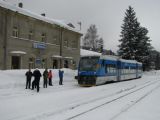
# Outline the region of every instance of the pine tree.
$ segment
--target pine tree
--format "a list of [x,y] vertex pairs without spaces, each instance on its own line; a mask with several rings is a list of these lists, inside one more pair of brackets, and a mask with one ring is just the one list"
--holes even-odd
[[125,59],[134,59],[138,61],[143,63],[143,66],[145,70],[147,66],[148,68],[150,63],[149,62],[149,56],[150,52],[152,49],[152,47],[150,43],[151,40],[150,39],[147,35],[148,34],[148,30],[144,27],[141,27],[139,22],[138,21],[136,17],[136,14],[131,6],[130,5],[128,10],[127,8],[125,15],[126,15],[123,21],[124,21],[124,23],[121,28],[122,28],[121,35],[120,34],[121,39],[119,40],[121,44],[119,46],[119,50],[118,52],[120,56]]
[[127,59],[135,59],[136,45],[137,33],[139,30],[140,25],[138,21],[137,20],[135,13],[132,7],[130,5],[128,10],[127,8],[125,15],[126,15],[123,21],[124,21],[124,24],[120,27],[122,28],[121,35],[120,34],[121,39],[119,40],[121,44],[119,46],[119,50],[118,52],[121,57],[122,55],[122,58]]
[[136,54],[135,58],[136,60],[144,63],[148,58],[149,56],[149,54],[152,49],[150,42],[151,41],[149,37],[147,36],[148,32],[148,30],[144,27],[140,27],[138,33],[137,31],[138,35],[137,33],[136,46]]
[[156,70],[159,70],[160,68],[160,53],[158,51],[157,53],[155,63]]

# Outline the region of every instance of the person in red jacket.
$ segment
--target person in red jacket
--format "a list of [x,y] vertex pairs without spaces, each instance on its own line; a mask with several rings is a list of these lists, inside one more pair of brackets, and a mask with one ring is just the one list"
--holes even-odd
[[49,82],[49,86],[53,86],[52,83],[52,72],[53,71],[49,70],[48,75]]

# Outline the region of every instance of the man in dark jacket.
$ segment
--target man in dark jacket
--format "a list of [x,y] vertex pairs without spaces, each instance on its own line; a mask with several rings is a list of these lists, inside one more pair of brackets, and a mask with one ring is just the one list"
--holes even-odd
[[37,89],[37,92],[39,92],[39,87],[40,77],[42,76],[39,70],[38,69],[37,67],[36,69],[33,73],[33,75],[35,79],[34,81],[35,81],[33,86],[32,84],[32,91],[34,88],[35,85]]
[[25,73],[26,77],[26,89],[29,88],[30,90],[31,83],[32,73],[30,69]]
[[43,73],[43,79],[44,79],[43,83],[43,87],[46,88],[47,88],[48,75],[48,70],[46,68],[45,71]]
[[59,70],[59,79],[60,77],[59,85],[63,85],[63,77],[64,71]]

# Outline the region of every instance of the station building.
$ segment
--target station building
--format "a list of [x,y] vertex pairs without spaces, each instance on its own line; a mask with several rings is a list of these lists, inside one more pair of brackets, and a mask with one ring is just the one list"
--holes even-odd
[[37,68],[35,67],[42,68],[54,68],[56,69],[65,67],[66,68],[75,68],[77,67],[80,55],[80,37],[83,35],[79,31],[58,20],[54,20],[41,15],[36,14],[22,8],[22,4],[20,7],[13,6],[9,4],[4,1],[0,1],[0,69],[20,69]]

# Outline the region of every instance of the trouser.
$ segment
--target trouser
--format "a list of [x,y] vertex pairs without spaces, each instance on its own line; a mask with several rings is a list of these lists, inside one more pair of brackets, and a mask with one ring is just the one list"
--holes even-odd
[[52,78],[49,78],[49,85],[52,86]]
[[34,85],[35,83],[34,87],[38,88],[37,89],[37,91],[38,93],[40,88],[39,85],[40,79],[35,79]]
[[43,87],[46,88],[47,88],[47,80],[48,79],[44,78]]
[[63,77],[60,77],[59,85],[62,85],[63,79]]
[[36,84],[34,79],[32,82],[32,91],[35,87],[36,89]]
[[29,88],[30,90],[31,83],[31,79],[27,79],[26,82],[26,89]]

